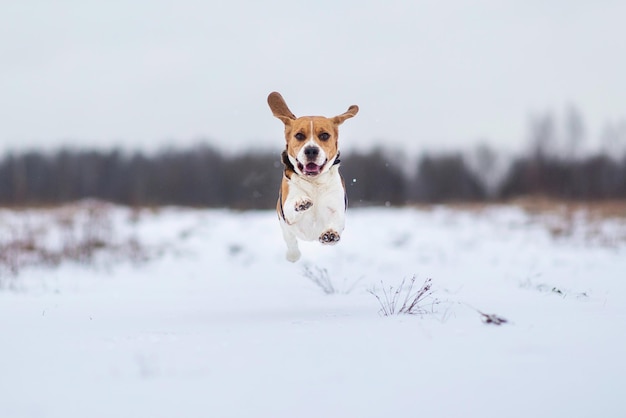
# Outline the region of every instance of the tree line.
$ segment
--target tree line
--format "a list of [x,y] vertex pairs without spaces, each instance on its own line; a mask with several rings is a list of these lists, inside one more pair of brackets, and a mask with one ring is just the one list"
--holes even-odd
[[[275,204],[282,171],[279,152],[256,152],[229,155],[205,144],[185,149],[170,149],[151,154],[141,152],[127,153],[117,150],[106,151],[63,149],[53,152],[32,151],[6,154],[0,161],[0,205],[50,205],[88,198],[95,198],[132,206],[175,205],[245,209],[272,208]],[[412,163],[404,156],[380,149],[342,153],[341,172],[345,179],[350,205],[401,205],[415,203],[430,203],[495,201],[530,195],[579,200],[626,199],[626,154],[621,157],[604,153],[586,156],[554,156],[536,148],[524,155],[513,159],[498,173],[493,169],[496,153],[482,146],[475,151],[473,159],[460,153],[424,154]]]
[[[561,199],[589,200],[626,198],[626,120],[607,124],[599,139],[603,150],[592,153],[583,150],[588,134],[580,111],[574,106],[568,106],[560,119],[548,112],[529,117],[526,153],[506,159],[488,146],[478,146],[471,152],[425,153],[413,161],[402,153],[379,149],[343,153],[341,171],[345,179],[350,205],[400,205],[418,203],[501,201],[521,196],[536,195]],[[228,155],[206,143],[185,149],[164,149],[156,153],[62,149],[52,152],[31,151],[5,154],[0,160],[0,205],[48,205],[89,198],[95,198],[132,206],[176,205],[249,209],[274,207],[282,173],[279,152],[259,151]]]

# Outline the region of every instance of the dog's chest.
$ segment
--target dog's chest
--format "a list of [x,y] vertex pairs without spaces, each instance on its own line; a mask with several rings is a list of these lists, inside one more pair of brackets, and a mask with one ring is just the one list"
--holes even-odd
[[335,169],[334,171],[328,173],[323,180],[315,181],[310,181],[302,178],[302,177],[295,175],[289,180],[289,188],[290,196],[294,197],[299,194],[310,197],[314,202],[333,198],[339,195],[343,196],[344,191],[340,175]]
[[309,209],[301,213],[300,217],[296,223],[292,225],[303,239],[316,240],[321,232],[326,229],[331,225],[342,226],[345,213],[345,192],[342,180],[337,170],[333,168],[332,173],[328,173],[328,177],[323,181],[311,182],[294,175],[289,182],[289,194],[290,200],[295,201],[310,199],[313,204]]

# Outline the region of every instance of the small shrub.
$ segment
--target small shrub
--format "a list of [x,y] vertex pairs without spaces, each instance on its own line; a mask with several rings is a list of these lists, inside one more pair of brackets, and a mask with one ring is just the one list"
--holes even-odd
[[508,320],[495,314],[486,314],[480,311],[476,311],[481,315],[482,322],[486,324],[500,325],[504,324],[508,322]]
[[325,294],[333,294],[337,293],[337,290],[330,279],[327,269],[323,268],[315,267],[315,272],[310,266],[306,265],[304,267],[304,276],[306,277],[319,287],[320,287]]
[[[378,300],[380,307],[379,313],[384,316],[398,315],[402,314],[415,315],[425,314],[433,311],[434,306],[439,304],[439,299],[433,298],[432,283],[432,279],[426,279],[419,289],[414,290],[416,278],[414,275],[407,283],[405,278],[396,289],[392,286],[387,287],[381,282],[381,290],[373,289],[368,291]],[[430,310],[427,307],[427,300],[431,300],[429,304]]]
[[309,265],[305,265],[303,275],[315,284],[327,295],[334,294],[347,294],[351,293],[362,278],[360,278],[354,281],[349,285],[347,285],[347,280],[344,280],[343,286],[339,288],[335,285],[331,279],[327,269],[318,267],[313,268]]
[[99,201],[88,201],[62,207],[22,212],[5,213],[11,222],[0,223],[0,261],[0,289],[12,287],[14,280],[24,268],[35,266],[55,267],[64,262],[72,262],[89,266],[94,266],[100,263],[104,264],[119,260],[129,260],[133,262],[143,262],[149,257],[146,249],[134,235],[123,238],[117,236],[113,219],[112,206]]

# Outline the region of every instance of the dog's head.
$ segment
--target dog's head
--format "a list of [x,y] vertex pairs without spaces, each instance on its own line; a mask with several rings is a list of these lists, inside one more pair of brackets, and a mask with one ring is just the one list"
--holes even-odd
[[281,120],[285,126],[286,153],[297,174],[314,177],[328,171],[335,161],[338,155],[338,127],[347,119],[356,115],[359,109],[356,105],[351,105],[345,113],[329,118],[321,116],[309,116],[297,117],[290,111],[283,98],[278,92],[272,92],[268,97],[268,103],[274,116]]

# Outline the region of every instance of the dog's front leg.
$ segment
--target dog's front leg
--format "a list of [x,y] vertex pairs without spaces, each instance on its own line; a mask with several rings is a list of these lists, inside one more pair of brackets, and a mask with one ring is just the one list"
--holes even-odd
[[329,245],[333,245],[339,242],[345,226],[345,219],[344,208],[329,207],[325,209],[327,213],[325,224],[326,226],[324,230],[319,237],[320,243]]
[[322,220],[323,229],[318,238],[319,242],[326,245],[333,245],[339,242],[345,226],[346,196],[343,181],[336,171],[333,183],[330,183],[326,193],[322,194],[319,199],[320,207],[318,207]]
[[309,197],[302,193],[298,193],[295,187],[293,188],[288,198],[283,203],[283,207],[284,219],[281,223],[283,237],[287,246],[286,259],[291,262],[296,262],[301,256],[296,236],[293,229],[304,214],[308,212],[313,205],[312,201]]
[[284,215],[286,221],[289,225],[296,223],[301,216],[313,206],[313,201],[309,197],[304,194],[294,192],[289,194],[291,195],[284,201],[283,207]]

